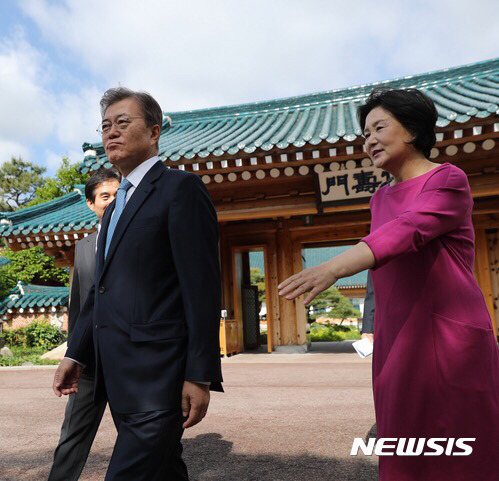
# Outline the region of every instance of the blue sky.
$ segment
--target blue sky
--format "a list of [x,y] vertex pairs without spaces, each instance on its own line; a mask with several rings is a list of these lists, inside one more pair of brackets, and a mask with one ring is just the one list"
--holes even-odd
[[184,0],[180,1],[142,0],[99,1],[95,0],[1,0],[0,9],[0,163],[18,155],[48,168],[48,174],[53,174],[64,154],[74,162],[82,159],[81,143],[99,140],[95,129],[99,121],[98,99],[106,88],[120,84],[136,89],[147,90],[157,98],[165,111],[187,110],[291,96],[383,80],[489,59],[499,55],[498,27],[499,3],[495,0],[476,0],[472,5],[466,0],[402,1],[274,0]]

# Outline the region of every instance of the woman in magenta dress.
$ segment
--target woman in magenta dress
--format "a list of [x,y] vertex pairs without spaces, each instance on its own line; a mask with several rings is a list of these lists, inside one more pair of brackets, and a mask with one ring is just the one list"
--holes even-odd
[[[340,278],[371,268],[376,302],[373,366],[373,384],[378,438],[477,438],[468,444],[474,449],[470,456],[379,456],[379,480],[386,481],[499,481],[499,350],[483,296],[474,278],[474,231],[472,223],[472,198],[466,174],[451,164],[437,164],[427,160],[435,141],[436,109],[431,99],[415,89],[403,90],[374,90],[359,111],[359,120],[365,135],[366,150],[375,166],[388,171],[393,177],[392,182],[378,190],[371,199],[371,233],[350,250],[315,268],[307,269],[279,284],[280,293],[290,300],[306,292],[305,304]],[[443,440],[438,443],[445,448],[449,443]],[[451,446],[450,451],[463,452]]]

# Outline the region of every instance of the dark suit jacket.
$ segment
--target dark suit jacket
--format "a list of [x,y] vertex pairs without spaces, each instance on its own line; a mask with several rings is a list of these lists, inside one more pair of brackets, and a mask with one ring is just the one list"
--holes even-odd
[[96,248],[97,230],[79,241],[76,245],[75,250],[75,261],[73,275],[71,285],[71,289],[68,319],[68,340],[70,338],[80,311],[83,306],[93,284],[95,275],[96,253]]
[[374,333],[374,326],[375,304],[374,291],[371,278],[370,271],[368,271],[367,285],[366,290],[366,295],[364,303],[364,309],[362,329],[362,333]]
[[104,254],[106,235],[114,203],[110,204],[105,212],[99,237],[95,283],[78,319],[66,356],[84,363],[88,362],[92,337],[95,349],[97,397],[105,389],[111,407],[118,413],[144,412],[179,408],[184,380],[212,382],[212,389],[221,390],[221,371],[219,341],[220,307],[220,273],[218,255],[218,234],[216,213],[204,184],[196,175],[178,170],[169,170],[159,160],[146,174],[127,203],[116,227],[106,260]]
[[[75,262],[71,287],[68,321],[68,344],[69,344],[77,319],[83,306],[94,283],[96,259],[96,249],[97,231],[80,240],[76,245],[75,250]],[[94,377],[95,365],[93,358],[86,365],[84,372],[87,376]]]

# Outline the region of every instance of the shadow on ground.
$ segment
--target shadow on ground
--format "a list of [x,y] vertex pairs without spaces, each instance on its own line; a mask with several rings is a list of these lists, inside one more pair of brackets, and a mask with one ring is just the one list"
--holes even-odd
[[189,468],[191,481],[215,480],[220,481],[317,481],[375,481],[377,477],[377,468],[375,464],[360,458],[343,459],[319,457],[311,455],[295,456],[267,455],[249,455],[232,453],[232,443],[221,438],[220,434],[204,434],[185,442],[185,458]]
[[[343,341],[320,341],[311,343],[308,348],[308,353],[354,353],[356,352],[351,343],[356,342],[352,340],[347,340]],[[266,343],[262,345],[255,349],[249,349],[245,351],[242,355],[247,354],[268,354],[267,347]],[[293,353],[284,351],[281,353]],[[278,352],[274,352],[274,354],[281,354]]]
[[[322,457],[310,455],[296,456],[272,455],[250,455],[232,452],[233,443],[223,439],[220,434],[211,433],[184,440],[184,458],[189,468],[190,481],[332,481],[375,481],[377,477],[377,468],[375,463],[362,458],[343,459]],[[51,451],[16,454],[4,457],[0,462],[0,481],[41,481],[47,479],[53,452]],[[103,479],[109,457],[92,453],[80,481],[99,481]]]
[[352,344],[352,343],[356,341],[347,340],[345,341],[319,342],[314,342],[310,344],[309,351],[311,353],[354,353],[356,352]]

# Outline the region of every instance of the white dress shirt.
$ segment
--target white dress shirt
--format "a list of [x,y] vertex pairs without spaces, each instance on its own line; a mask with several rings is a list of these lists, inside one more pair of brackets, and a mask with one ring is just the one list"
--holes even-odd
[[[128,189],[125,200],[125,207],[128,202],[139,184],[147,173],[159,160],[159,156],[154,156],[149,159],[145,161],[140,164],[125,177],[132,185]],[[112,219],[114,215],[115,211],[112,212],[111,219]]]

